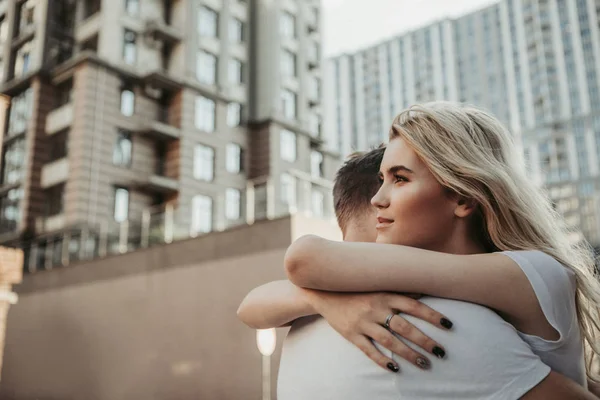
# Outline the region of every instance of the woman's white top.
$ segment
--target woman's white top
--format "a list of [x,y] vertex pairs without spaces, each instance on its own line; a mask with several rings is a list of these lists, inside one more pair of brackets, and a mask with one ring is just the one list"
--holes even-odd
[[[554,342],[521,333],[491,310],[471,303],[423,296],[421,301],[450,318],[455,324],[450,332],[404,314],[400,314],[428,336],[445,347],[447,354],[446,359],[440,360],[426,353],[431,362],[431,371],[423,371],[375,343],[378,349],[398,362],[400,369],[398,374],[384,370],[368,358],[357,348],[331,328],[322,317],[302,318],[294,323],[284,343],[278,378],[278,400],[366,399],[517,399],[541,382],[548,374],[551,368],[585,386],[586,382],[582,343],[575,313],[575,280],[573,274],[551,257],[539,251],[503,252],[520,266],[531,283],[548,321],[560,333],[560,339]],[[420,348],[406,341],[407,345],[422,353]]]

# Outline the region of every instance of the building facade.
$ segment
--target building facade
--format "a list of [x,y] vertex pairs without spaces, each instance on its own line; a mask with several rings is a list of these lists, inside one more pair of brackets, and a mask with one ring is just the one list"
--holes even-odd
[[0,185],[0,243],[24,248],[26,271],[46,268],[171,241],[297,211],[324,217],[332,217],[329,180],[338,164],[336,155],[322,148],[320,1],[216,0],[83,0],[7,0],[0,2],[1,92],[5,94]]
[[327,60],[325,67],[324,90],[326,109],[325,129],[331,148],[341,149],[342,155],[377,145],[387,140],[389,124],[399,111],[414,103],[438,100],[467,102],[489,109],[509,127],[522,151],[525,162],[535,182],[546,187],[558,210],[563,213],[569,225],[595,245],[600,245],[600,75],[600,0],[502,0],[496,4],[456,19],[440,21],[352,54],[346,54]]

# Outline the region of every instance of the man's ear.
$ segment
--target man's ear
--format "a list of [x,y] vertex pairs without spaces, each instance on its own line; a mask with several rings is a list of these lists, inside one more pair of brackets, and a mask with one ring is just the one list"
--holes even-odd
[[473,199],[469,199],[461,196],[458,197],[454,213],[457,217],[462,218],[467,217],[472,214],[476,211],[478,207],[478,203]]

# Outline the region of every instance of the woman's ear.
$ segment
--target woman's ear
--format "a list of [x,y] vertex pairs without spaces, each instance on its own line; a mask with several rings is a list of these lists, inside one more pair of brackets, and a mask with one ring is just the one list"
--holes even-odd
[[457,200],[456,206],[454,212],[457,217],[462,218],[467,217],[472,214],[477,210],[478,204],[474,199],[470,199],[460,196]]

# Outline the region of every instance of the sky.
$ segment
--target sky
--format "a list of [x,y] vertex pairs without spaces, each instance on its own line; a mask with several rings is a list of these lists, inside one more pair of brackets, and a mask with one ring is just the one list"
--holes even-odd
[[325,57],[338,55],[347,52],[353,52],[377,43],[401,33],[426,25],[431,22],[448,17],[456,17],[498,2],[498,0],[322,0],[323,11],[323,48]]

